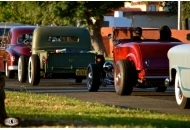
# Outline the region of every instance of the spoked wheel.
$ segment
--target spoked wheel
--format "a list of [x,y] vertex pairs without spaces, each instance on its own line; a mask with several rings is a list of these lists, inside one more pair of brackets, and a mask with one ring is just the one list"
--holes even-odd
[[40,60],[38,55],[34,54],[29,58],[28,69],[28,75],[29,83],[33,85],[38,85],[40,81]]
[[179,76],[177,72],[176,74],[175,81],[175,95],[176,101],[179,106],[180,107],[184,109],[190,108],[190,98],[186,98],[183,94],[182,90],[181,89],[181,81]]
[[88,66],[87,75],[87,87],[90,92],[97,92],[99,90],[100,82],[100,72],[99,68],[97,64],[91,64]]
[[7,78],[14,78],[15,74],[16,73],[12,70],[8,70],[8,65],[6,61],[5,66],[5,74]]
[[26,82],[27,78],[27,61],[26,57],[22,56],[20,56],[18,62],[18,81],[22,83]]
[[131,94],[133,90],[133,85],[134,87],[137,81],[137,74],[135,68],[129,60],[119,60],[116,64],[114,71],[114,82],[116,93],[119,95],[131,95]]

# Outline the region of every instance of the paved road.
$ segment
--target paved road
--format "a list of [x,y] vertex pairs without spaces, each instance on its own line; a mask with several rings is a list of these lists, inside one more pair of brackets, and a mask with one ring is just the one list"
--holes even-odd
[[40,86],[31,86],[30,84],[26,83],[21,84],[15,79],[6,79],[6,85],[5,89],[7,90],[16,91],[28,91],[36,93],[46,93],[69,97],[78,99],[83,101],[90,102],[97,102],[109,105],[113,105],[125,108],[143,109],[148,110],[156,111],[162,113],[172,114],[189,115],[190,117],[190,110],[186,109],[181,109],[177,106],[174,95],[174,89],[170,86],[165,93],[159,92],[154,92],[153,88],[145,89],[134,88],[132,95],[128,96],[120,96],[115,93],[114,88],[113,86],[101,87],[99,91],[100,92],[88,92],[86,86],[86,80],[85,82],[84,80],[82,84],[76,84],[74,80],[62,79],[42,79],[39,85]]

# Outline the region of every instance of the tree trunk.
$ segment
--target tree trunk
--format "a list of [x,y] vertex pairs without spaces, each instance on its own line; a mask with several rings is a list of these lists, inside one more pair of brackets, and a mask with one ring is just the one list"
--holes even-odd
[[94,49],[98,54],[103,54],[101,55],[107,56],[107,54],[104,46],[102,37],[101,32],[101,30],[103,19],[97,19],[95,23],[93,24],[92,20],[88,20],[87,23],[88,21],[89,30],[91,35],[91,39],[92,45]]
[[188,24],[188,18],[184,18],[186,19],[182,19],[182,30],[188,30],[189,29]]
[[[188,25],[188,21],[187,14],[185,13],[187,13],[184,7],[182,7],[182,24],[181,22],[182,26],[182,30],[188,30],[189,29]],[[184,2],[183,3],[184,5]]]

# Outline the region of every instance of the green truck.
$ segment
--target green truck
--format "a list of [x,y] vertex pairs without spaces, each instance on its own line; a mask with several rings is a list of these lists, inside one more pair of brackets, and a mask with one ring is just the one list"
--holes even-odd
[[83,79],[86,79],[87,75],[87,68],[89,64],[97,64],[100,66],[104,65],[105,60],[102,55],[97,55],[96,53],[92,53],[91,40],[89,32],[87,29],[83,28],[64,26],[57,26],[49,27],[39,27],[35,29],[33,33],[32,46],[31,50],[32,54],[29,59],[27,66],[28,66],[28,79],[30,84],[34,85],[38,85],[40,82],[40,78],[74,78],[76,83],[81,83]]

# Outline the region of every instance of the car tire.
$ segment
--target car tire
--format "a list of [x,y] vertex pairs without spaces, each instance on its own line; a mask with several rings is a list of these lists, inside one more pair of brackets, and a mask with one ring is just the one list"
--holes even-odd
[[97,92],[99,90],[100,82],[100,70],[97,64],[90,64],[88,65],[87,74],[87,87],[90,92]]
[[153,88],[155,89],[155,92],[164,92],[168,89],[167,88],[166,86],[161,86]]
[[78,83],[82,83],[82,81],[83,79],[79,77],[76,77],[75,82]]
[[15,76],[15,71],[11,70],[8,70],[8,65],[6,61],[5,66],[5,76],[8,78],[14,78]]
[[34,54],[29,58],[28,69],[28,79],[30,84],[34,85],[38,85],[40,81],[40,60],[38,55]]
[[178,106],[184,109],[186,109],[190,108],[190,98],[186,98],[183,94],[181,90],[181,83],[180,78],[178,74],[179,73],[176,73],[175,82],[175,95],[176,101]]
[[22,56],[20,56],[18,62],[18,81],[22,83],[26,82],[27,78],[27,61],[26,57]]
[[136,85],[137,81],[137,73],[135,68],[136,67],[131,64],[133,63],[128,60],[119,60],[119,62],[118,60],[114,69],[114,80],[115,90],[118,95],[131,95],[132,91],[133,91],[133,87]]

